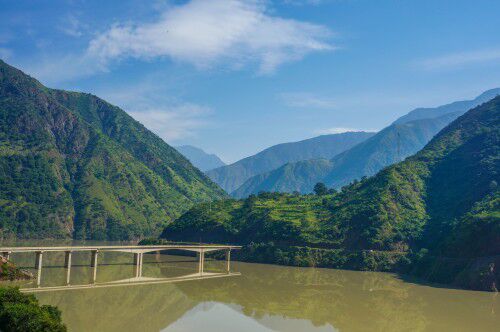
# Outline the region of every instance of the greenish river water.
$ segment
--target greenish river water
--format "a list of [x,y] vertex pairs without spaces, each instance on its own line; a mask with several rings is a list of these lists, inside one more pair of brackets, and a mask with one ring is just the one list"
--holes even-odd
[[[232,262],[232,269],[242,275],[200,280],[140,285],[132,284],[109,287],[41,292],[36,294],[41,303],[56,305],[62,310],[63,319],[70,331],[295,331],[500,331],[500,295],[493,293],[442,288],[403,281],[393,274],[279,266]],[[144,257],[143,277],[175,277],[197,272],[197,263],[195,257],[149,254]],[[102,284],[117,280],[131,278],[134,274],[132,255],[124,253],[100,253],[96,284]],[[44,253],[41,287],[65,285],[64,253]],[[91,282],[92,269],[89,265],[90,257],[89,253],[78,253],[73,256],[70,285],[83,285]],[[34,254],[15,254],[11,259],[24,268],[34,268]],[[206,272],[224,272],[224,262],[207,259]],[[34,282],[24,282],[19,284],[23,288],[35,287]]]

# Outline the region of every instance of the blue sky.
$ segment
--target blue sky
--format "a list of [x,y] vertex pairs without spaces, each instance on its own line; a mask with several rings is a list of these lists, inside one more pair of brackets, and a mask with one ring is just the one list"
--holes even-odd
[[32,75],[50,87],[91,92],[121,107],[173,145],[191,144],[216,154],[229,163],[274,144],[348,130],[378,130],[415,107],[438,105],[457,100],[472,98],[489,88],[500,87],[500,1],[494,1],[316,0],[288,0],[284,1],[246,0],[141,1],[137,0],[105,1],[66,0],[54,1],[0,0],[0,58]]

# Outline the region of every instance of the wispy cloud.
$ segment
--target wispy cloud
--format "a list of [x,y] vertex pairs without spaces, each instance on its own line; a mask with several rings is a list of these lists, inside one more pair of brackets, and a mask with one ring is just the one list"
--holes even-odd
[[315,94],[306,92],[295,92],[293,93],[282,93],[278,95],[279,99],[286,105],[290,107],[300,108],[319,109],[335,109],[336,105],[335,101],[331,98],[319,96]]
[[168,142],[170,142],[194,136],[197,129],[206,125],[205,117],[211,113],[211,109],[199,105],[188,103],[173,105],[163,108],[143,110],[144,111],[135,111],[127,112],[149,129]]
[[481,50],[447,54],[418,61],[415,63],[419,67],[427,70],[444,69],[451,69],[460,68],[472,65],[495,62],[500,63],[500,49],[487,49]]
[[198,130],[210,124],[209,118],[213,111],[210,107],[193,103],[173,96],[179,94],[169,90],[169,82],[162,81],[165,84],[158,84],[161,75],[151,75],[135,83],[124,86],[116,87],[111,90],[103,90],[98,93],[105,99],[123,108],[129,114],[163,139],[170,143],[182,139],[196,136]]
[[321,129],[314,131],[314,134],[318,135],[337,134],[348,132],[358,132],[362,131],[369,132],[376,132],[379,130],[373,129],[363,129],[355,128],[337,127],[333,127],[331,128]]
[[58,27],[60,31],[69,36],[74,37],[80,37],[85,33],[83,32],[87,29],[87,25],[86,25],[79,20],[74,14],[68,14],[62,18],[59,27]]
[[158,20],[148,23],[118,23],[92,40],[87,51],[87,56],[99,59],[101,64],[107,64],[113,60],[125,58],[151,59],[165,57],[178,61],[190,63],[199,68],[209,68],[216,65],[228,65],[238,68],[249,63],[257,63],[259,73],[270,73],[284,63],[299,60],[311,52],[331,50],[335,49],[328,41],[332,34],[330,30],[320,25],[269,15],[266,5],[268,1],[250,0],[193,0],[183,5],[170,7],[163,12]]

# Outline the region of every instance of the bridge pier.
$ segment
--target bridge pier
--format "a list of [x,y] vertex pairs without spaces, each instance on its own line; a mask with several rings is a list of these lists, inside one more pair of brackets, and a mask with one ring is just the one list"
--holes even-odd
[[138,278],[142,276],[143,257],[143,253],[134,253],[134,257],[135,273],[136,277]]
[[37,251],[36,254],[35,265],[35,269],[37,269],[37,286],[40,286],[41,282],[42,263],[43,255],[43,251]]
[[199,271],[200,275],[202,275],[204,271],[204,267],[205,253],[203,249],[200,249],[200,251],[198,255],[199,257]]
[[232,250],[228,249],[226,251],[226,272],[229,273],[230,271],[230,263],[231,251]]
[[69,285],[70,283],[71,265],[72,256],[72,252],[70,251],[66,251],[65,254],[65,261],[64,266],[67,270],[66,277],[66,284]]
[[71,265],[72,253],[71,251],[66,251],[65,254],[65,260],[64,267],[66,268],[70,268]]
[[98,261],[98,250],[95,250],[91,251],[91,267],[93,267],[92,282],[94,282],[94,284],[96,280]]

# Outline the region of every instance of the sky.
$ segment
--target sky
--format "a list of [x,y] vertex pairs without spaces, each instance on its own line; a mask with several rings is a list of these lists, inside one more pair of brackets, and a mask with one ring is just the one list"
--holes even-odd
[[190,144],[216,154],[227,162],[233,162],[277,143],[301,140],[323,134],[357,130],[379,130],[416,107],[432,107],[458,100],[471,99],[490,88],[500,87],[500,1],[422,0],[245,0],[140,1],[136,0],[56,0],[50,1],[0,0],[0,58],[33,76],[49,87],[92,93],[120,107],[172,145]]

